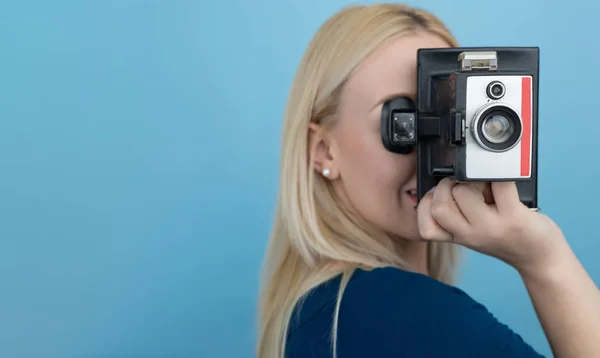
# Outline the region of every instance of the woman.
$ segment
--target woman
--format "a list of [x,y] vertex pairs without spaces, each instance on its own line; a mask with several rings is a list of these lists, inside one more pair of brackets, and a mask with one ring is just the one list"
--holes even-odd
[[548,218],[521,205],[514,183],[458,184],[446,178],[416,206],[416,154],[400,155],[386,151],[382,144],[379,125],[382,103],[391,96],[416,96],[416,49],[457,46],[456,40],[437,18],[422,10],[395,4],[349,7],[336,14],[320,28],[304,56],[292,88],[285,117],[278,210],[265,264],[258,358],[331,357],[539,357],[530,346],[465,293],[451,286],[456,275],[458,246],[463,246],[500,259],[517,269],[523,279],[556,357],[599,357],[600,348],[600,293],[571,251],[559,228]]

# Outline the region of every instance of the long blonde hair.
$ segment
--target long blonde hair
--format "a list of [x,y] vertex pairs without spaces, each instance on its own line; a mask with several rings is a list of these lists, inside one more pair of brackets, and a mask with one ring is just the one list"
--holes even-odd
[[[420,29],[436,34],[448,42],[449,46],[457,46],[456,40],[440,20],[426,11],[399,4],[378,4],[367,6],[350,6],[336,13],[320,27],[304,54],[292,86],[284,118],[282,152],[280,166],[280,187],[276,215],[264,264],[261,290],[259,336],[257,358],[284,358],[285,342],[291,316],[295,307],[310,290],[329,279],[342,274],[333,327],[333,347],[335,355],[337,319],[343,289],[358,266],[372,268],[390,266],[409,269],[408,265],[388,243],[390,239],[386,234],[357,217],[337,198],[328,181],[315,174],[312,161],[314,148],[309,148],[308,134],[311,121],[326,127],[331,125],[336,112],[341,88],[357,66],[376,49],[389,40]],[[429,275],[443,282],[453,283],[456,271],[457,248],[452,244],[430,243],[428,250]],[[330,263],[342,263],[333,267]]]

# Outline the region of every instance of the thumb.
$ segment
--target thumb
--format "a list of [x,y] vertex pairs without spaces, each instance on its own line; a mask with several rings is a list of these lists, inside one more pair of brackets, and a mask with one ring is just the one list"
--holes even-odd
[[494,182],[491,187],[493,192],[493,196],[499,210],[509,212],[519,209],[523,205],[520,200],[519,193],[515,182]]

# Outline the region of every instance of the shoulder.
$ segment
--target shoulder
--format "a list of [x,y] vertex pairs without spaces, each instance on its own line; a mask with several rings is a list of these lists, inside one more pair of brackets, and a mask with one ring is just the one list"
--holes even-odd
[[354,304],[354,298],[359,298],[361,302],[372,300],[376,303],[393,303],[400,299],[405,302],[413,300],[418,300],[421,304],[426,305],[430,304],[437,305],[441,301],[431,296],[431,293],[464,298],[468,296],[460,289],[440,282],[428,276],[390,267],[385,268],[379,268],[368,271],[358,270],[354,275],[344,292],[343,299],[346,299],[349,304]]
[[341,309],[346,309],[348,314],[344,314],[345,319],[365,319],[369,317],[376,319],[378,325],[385,324],[406,326],[400,322],[409,320],[415,325],[428,324],[429,320],[452,319],[461,320],[465,318],[465,313],[473,313],[477,311],[487,311],[485,307],[473,299],[461,289],[438,281],[431,277],[390,267],[376,269],[369,271],[358,271],[343,293]]
[[394,268],[382,268],[369,271],[358,271],[343,293],[339,319],[340,334],[350,336],[361,330],[372,332],[393,332],[397,335],[415,340],[435,337],[436,340],[449,338],[458,327],[466,334],[471,334],[473,319],[480,315],[489,314],[484,306],[473,299],[459,288],[445,284],[427,276]]
[[[427,276],[394,268],[381,268],[368,271],[359,270],[353,276],[342,294],[337,333],[338,340],[337,344],[340,357],[378,356],[384,358],[390,356],[428,356],[468,357],[475,356],[498,357],[510,356],[539,357],[520,337],[499,321],[483,306],[460,289],[440,282]],[[296,336],[308,346],[317,346],[324,342],[317,342],[315,337],[322,337],[331,331],[335,306],[339,285],[339,278],[316,288],[304,303],[307,311],[300,314],[299,324],[294,327]]]

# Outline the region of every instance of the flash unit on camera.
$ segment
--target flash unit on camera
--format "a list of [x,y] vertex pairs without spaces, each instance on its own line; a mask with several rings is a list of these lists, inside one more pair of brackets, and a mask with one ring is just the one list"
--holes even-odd
[[494,51],[471,51],[460,53],[458,57],[459,65],[461,71],[465,71],[482,70],[493,71],[497,70],[498,66],[498,62],[497,53]]

